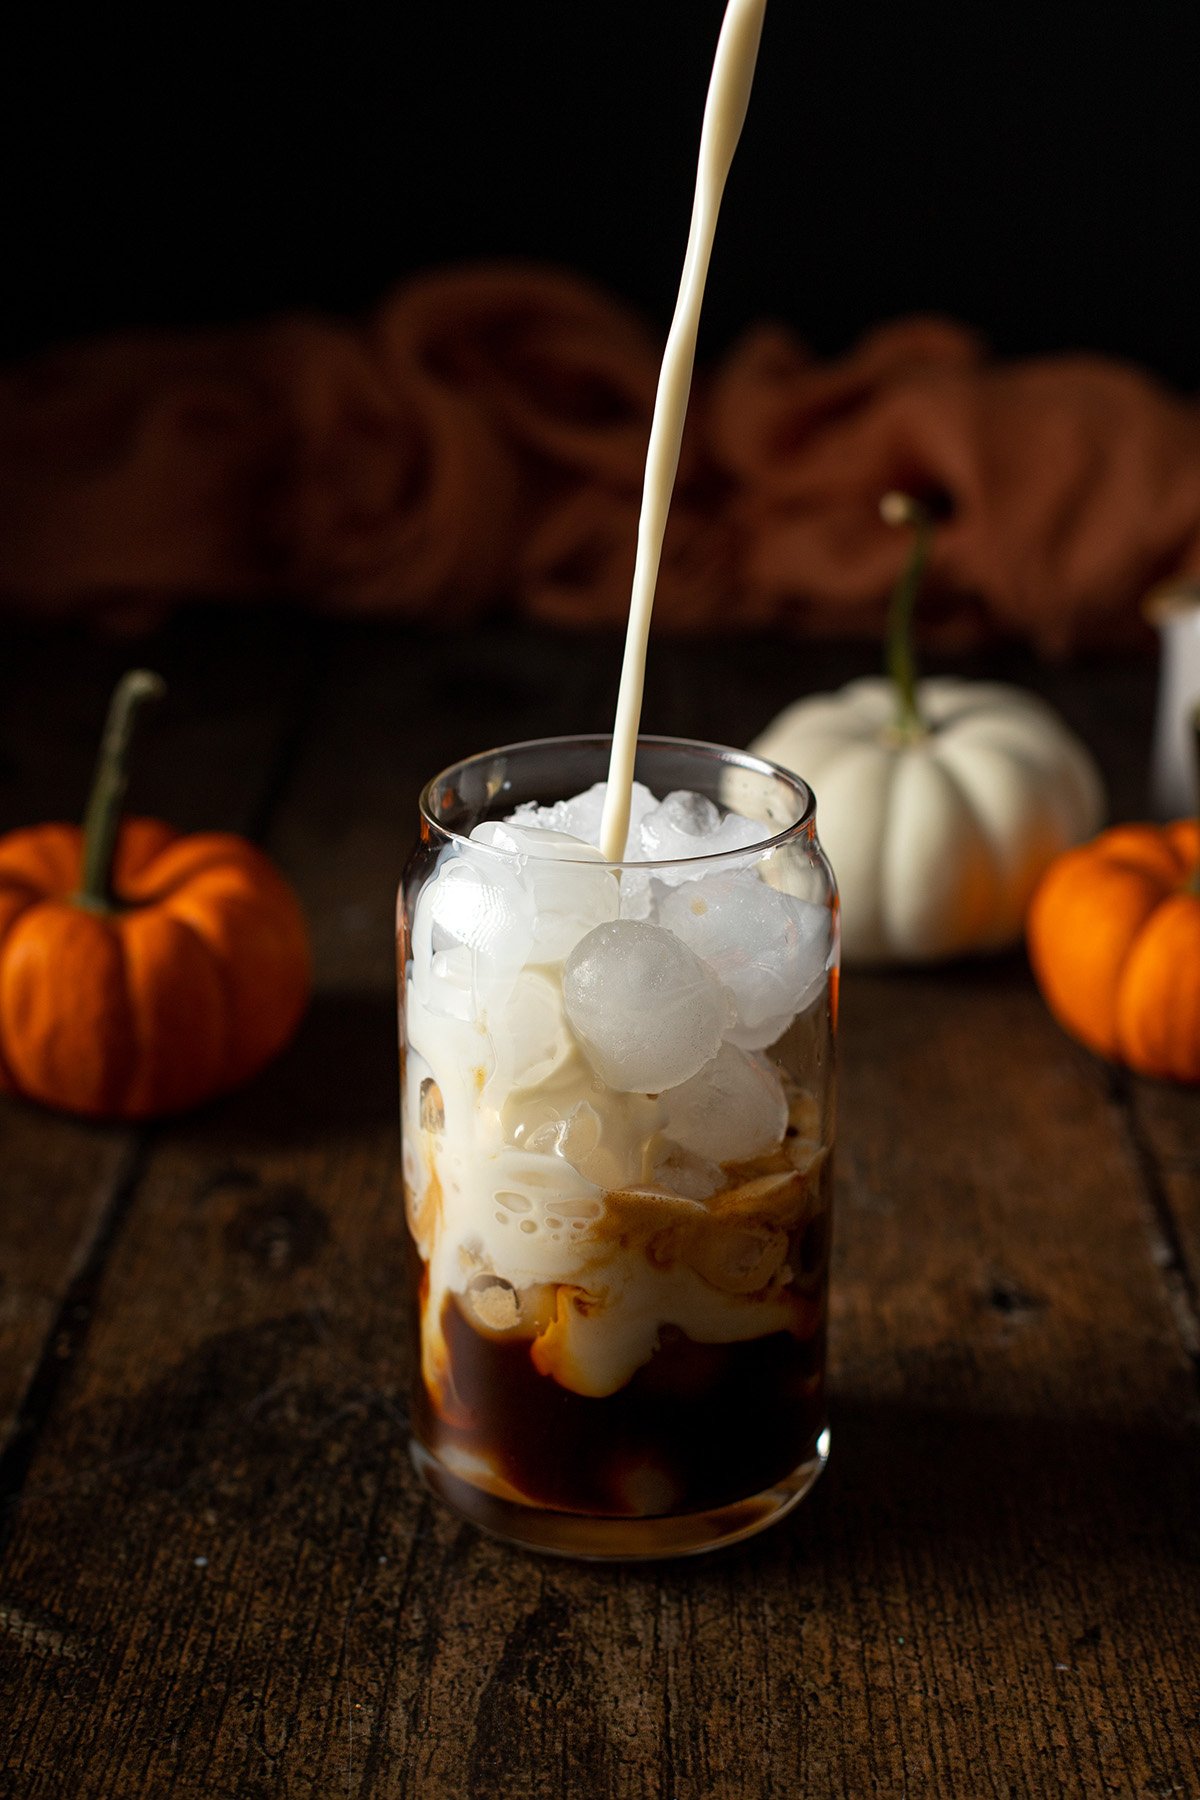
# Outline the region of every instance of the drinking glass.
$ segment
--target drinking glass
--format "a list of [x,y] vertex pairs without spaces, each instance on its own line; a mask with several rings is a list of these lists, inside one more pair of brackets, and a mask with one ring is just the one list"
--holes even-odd
[[[660,861],[609,864],[580,843],[496,826],[518,808],[568,802],[605,778],[611,740],[598,736],[527,741],[475,756],[436,775],[421,795],[419,840],[402,878],[398,908],[403,1167],[412,1264],[413,1461],[429,1486],[471,1521],[518,1544],[577,1557],[631,1559],[694,1553],[746,1537],[785,1515],[810,1488],[826,1462],[825,1366],[838,968],[836,885],[817,838],[815,798],[801,779],[756,756],[707,743],[650,737],[640,740],[635,779],[697,831],[732,812],[751,822],[730,850],[678,831]],[[584,833],[579,803],[548,818]]]

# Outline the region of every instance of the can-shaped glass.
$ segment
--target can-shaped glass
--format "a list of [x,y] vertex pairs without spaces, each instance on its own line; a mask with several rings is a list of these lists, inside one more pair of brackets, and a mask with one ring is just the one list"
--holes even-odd
[[815,796],[797,776],[740,750],[667,737],[640,739],[627,860],[609,864],[594,847],[611,740],[599,736],[537,740],[479,754],[438,774],[422,793],[419,841],[402,878],[398,911],[403,1169],[412,1262],[412,1457],[428,1485],[476,1524],[526,1546],[573,1556],[628,1559],[695,1553],[750,1535],[790,1511],[817,1478],[828,1452],[825,1375],[839,943],[836,885],[817,838]]

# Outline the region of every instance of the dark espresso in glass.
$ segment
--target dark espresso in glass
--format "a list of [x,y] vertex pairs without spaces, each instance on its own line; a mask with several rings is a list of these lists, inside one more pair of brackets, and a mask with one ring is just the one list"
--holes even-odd
[[[824,1426],[830,1159],[819,1152],[817,1168],[795,1179],[802,1215],[790,1221],[782,1273],[788,1326],[731,1343],[697,1341],[669,1322],[660,1325],[652,1355],[616,1392],[602,1396],[575,1393],[535,1366],[528,1326],[518,1318],[507,1332],[480,1328],[469,1302],[452,1295],[442,1304],[441,1327],[448,1354],[444,1379],[435,1387],[417,1384],[413,1424],[421,1444],[443,1464],[487,1471],[497,1492],[539,1508],[600,1518],[645,1518],[727,1507],[780,1481],[815,1455]],[[729,1230],[741,1236],[779,1229],[772,1217],[742,1214]],[[652,1259],[663,1250],[651,1237],[645,1251]],[[414,1355],[420,1359],[419,1329],[414,1335]]]

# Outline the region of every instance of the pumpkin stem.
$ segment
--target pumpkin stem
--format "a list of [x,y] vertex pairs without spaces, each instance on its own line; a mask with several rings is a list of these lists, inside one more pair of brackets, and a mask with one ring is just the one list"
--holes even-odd
[[887,634],[887,671],[895,686],[897,703],[896,728],[906,736],[920,735],[925,729],[916,694],[916,666],[913,645],[912,620],[923,577],[932,546],[933,518],[928,508],[916,498],[893,490],[884,495],[880,503],[880,515],[889,525],[913,527],[914,533],[912,551],[893,591],[889,604]]
[[[1193,740],[1194,760],[1197,779],[1198,800],[1200,800],[1200,701],[1192,710],[1191,721]],[[1188,883],[1188,891],[1192,894],[1200,897],[1200,861],[1199,859]],[[1200,803],[1197,809],[1198,824],[1200,822]]]
[[143,669],[127,672],[118,683],[110,703],[83,825],[82,873],[77,902],[89,910],[105,912],[113,909],[112,870],[128,779],[128,756],[137,714],[145,702],[162,697],[166,690],[162,677]]

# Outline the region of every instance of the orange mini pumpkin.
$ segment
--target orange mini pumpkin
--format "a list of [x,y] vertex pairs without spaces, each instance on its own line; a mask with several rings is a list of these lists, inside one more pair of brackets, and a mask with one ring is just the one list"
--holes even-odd
[[163,690],[158,677],[139,671],[125,677],[115,693],[84,827],[47,823],[0,836],[0,1086],[55,1107],[91,1116],[133,1120],[185,1109],[243,1082],[261,1069],[291,1037],[308,1002],[310,962],[304,918],[290,888],[262,853],[242,838],[226,834],[181,835],[149,818],[121,821],[129,740],[138,706]]
[[1034,896],[1027,921],[1028,952],[1042,993],[1061,1025],[1095,1051],[1145,1074],[1200,1083],[1200,823],[1186,820],[1160,827],[1136,823],[1110,828],[1088,844],[1063,854],[1048,870]]

